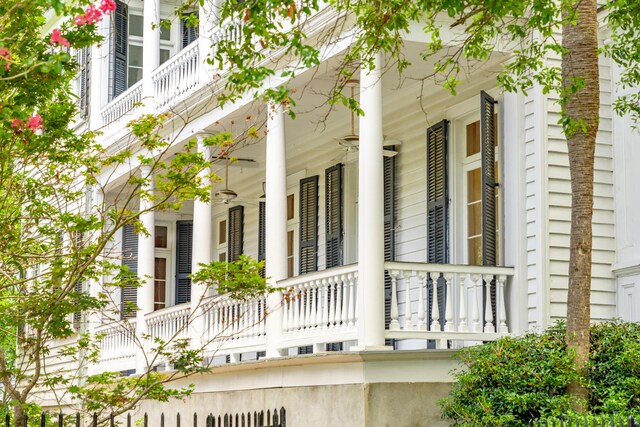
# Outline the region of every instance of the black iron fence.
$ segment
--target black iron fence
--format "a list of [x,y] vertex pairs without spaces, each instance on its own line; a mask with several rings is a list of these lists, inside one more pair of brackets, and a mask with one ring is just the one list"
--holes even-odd
[[[286,412],[285,407],[278,409],[238,413],[230,413],[215,415],[211,412],[207,417],[199,418],[195,412],[192,417],[183,418],[179,412],[173,417],[165,417],[165,413],[161,413],[158,425],[150,425],[148,416],[145,412],[142,418],[142,426],[147,427],[286,427]],[[30,417],[26,415],[16,424],[10,415],[6,413],[4,427],[113,427],[120,426],[133,427],[139,425],[138,422],[134,422],[131,414],[116,417],[112,415],[103,420],[95,413],[84,419],[81,413],[69,414],[58,413],[53,415],[42,411],[39,417]]]
[[554,419],[538,420],[533,420],[529,422],[529,427],[640,427],[640,424],[631,416],[627,417],[610,415],[609,416],[577,418]]

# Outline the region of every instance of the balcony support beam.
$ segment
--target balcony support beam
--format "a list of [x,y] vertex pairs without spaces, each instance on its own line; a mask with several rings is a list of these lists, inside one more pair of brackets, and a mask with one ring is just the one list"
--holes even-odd
[[148,234],[138,234],[138,249],[137,272],[141,285],[137,290],[137,303],[138,309],[136,317],[136,335],[139,339],[138,346],[136,350],[136,374],[143,374],[152,367],[148,366],[145,350],[149,350],[149,341],[141,338],[148,334],[147,325],[145,321],[145,315],[154,311],[154,282],[155,258],[155,213],[152,209],[153,201],[149,199],[153,194],[153,176],[148,166],[140,166],[141,177],[148,180],[141,190],[150,196],[140,198],[139,219]]
[[[287,250],[287,204],[286,181],[285,130],[285,119],[284,110],[281,104],[270,103],[267,109],[266,164],[266,184],[265,191],[266,195],[265,218],[266,277],[270,286],[276,286],[278,281],[288,277]],[[281,355],[278,345],[281,339],[283,321],[282,292],[274,292],[268,296],[267,303],[268,313],[266,319],[266,357],[277,357]]]
[[[205,201],[198,199],[194,200],[193,213],[193,230],[197,231],[197,238],[194,232],[192,251],[192,267],[191,272],[196,273],[200,268],[200,264],[209,264],[212,259],[212,212],[211,197]],[[201,349],[206,344],[204,307],[202,305],[203,300],[207,295],[207,289],[204,285],[191,283],[191,308],[192,318],[189,330],[192,348]],[[198,150],[208,162],[211,160],[211,155],[210,148],[204,144],[205,134],[197,134]],[[208,166],[200,172],[199,177],[202,181],[202,186],[211,186],[210,176],[211,170]]]
[[359,122],[360,137],[359,146],[359,168],[358,241],[359,263],[358,267],[359,281],[357,300],[358,334],[358,350],[376,350],[385,349],[384,298],[384,229],[383,216],[384,212],[383,187],[383,141],[381,69],[383,64],[379,52],[373,60],[375,68],[370,70],[363,67],[361,71],[360,105],[364,113]]
[[[152,73],[160,64],[160,0],[143,0],[143,34],[144,38],[143,59],[143,80],[142,95],[143,99],[147,98],[147,101],[153,97],[154,93],[153,83],[151,77]],[[147,103],[147,107],[153,108]]]

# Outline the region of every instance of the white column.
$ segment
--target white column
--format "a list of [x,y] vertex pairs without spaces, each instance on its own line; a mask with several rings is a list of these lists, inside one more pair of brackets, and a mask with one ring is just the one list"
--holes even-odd
[[[136,371],[139,375],[151,368],[148,364],[144,352],[149,346],[150,342],[146,340],[142,340],[141,337],[147,334],[148,330],[145,320],[145,315],[154,311],[154,277],[155,255],[155,215],[154,211],[147,211],[153,206],[153,202],[144,197],[140,197],[140,214],[139,218],[142,225],[147,231],[149,235],[141,234],[138,235],[138,247],[137,274],[140,279],[141,285],[137,290],[137,303],[138,309],[136,317],[136,333],[141,345],[136,351]],[[141,177],[145,178],[149,180],[147,184],[143,186],[142,191],[153,195],[153,176],[150,176],[151,172],[149,166],[142,166],[140,169]]]
[[364,112],[359,121],[360,140],[359,145],[359,195],[358,218],[358,267],[359,279],[357,303],[358,311],[358,350],[387,349],[384,344],[384,234],[383,211],[384,207],[383,194],[383,135],[382,112],[381,57],[379,52],[374,60],[375,70],[361,70],[360,105]]
[[152,97],[154,93],[153,85],[151,79],[151,74],[159,65],[160,35],[160,0],[144,0],[143,5],[143,34],[144,38],[143,55],[143,97]]
[[[192,272],[195,273],[200,269],[200,264],[210,264],[212,255],[211,251],[212,245],[212,223],[211,200],[203,201],[196,199],[193,206],[193,235],[192,258]],[[206,343],[205,333],[206,327],[202,301],[206,297],[207,289],[204,285],[191,283],[191,307],[192,319],[189,328],[189,332],[191,339],[191,343],[194,348],[202,348]],[[198,150],[204,157],[208,162],[211,158],[210,147],[204,145],[203,140],[206,135],[197,135]],[[208,167],[202,170],[199,177],[202,179],[202,186],[210,186],[210,168]]]
[[[104,81],[109,81],[108,74],[108,68],[104,67],[105,61],[105,56],[108,56],[107,43],[95,43],[90,48],[91,53],[90,60],[89,101],[89,130],[96,130],[102,127],[102,118],[100,114],[101,109],[106,103],[102,101],[104,100],[107,89]],[[108,34],[108,28],[112,21],[112,14],[109,19],[104,19],[97,24],[99,33],[106,37]]]
[[[265,189],[266,197],[265,217],[266,274],[269,286],[276,286],[277,281],[287,278],[287,213],[285,135],[285,119],[282,105],[270,103],[267,112],[266,163],[266,185]],[[280,354],[277,346],[281,338],[283,313],[281,292],[273,292],[267,299],[268,314],[266,319],[267,357],[278,357]]]

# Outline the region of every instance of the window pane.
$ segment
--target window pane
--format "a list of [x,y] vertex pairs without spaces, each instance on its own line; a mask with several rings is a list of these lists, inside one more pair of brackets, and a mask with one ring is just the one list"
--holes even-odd
[[170,28],[166,28],[163,26],[161,26],[160,31],[160,39],[163,40],[170,41],[171,39],[171,30]]
[[154,283],[154,310],[163,309],[166,305],[166,270],[167,262],[166,258],[155,258],[155,263],[154,274],[155,278]]
[[293,230],[289,230],[287,234],[287,244],[288,266],[288,277],[293,277],[294,273],[294,257],[293,253],[294,249],[294,234]]
[[160,49],[160,64],[162,64],[168,60],[171,56],[171,51],[167,49]]
[[482,200],[482,195],[481,188],[482,182],[481,169],[479,168],[469,171],[467,174],[467,203],[478,201]]
[[226,243],[227,231],[226,220],[223,220],[219,222],[219,227],[218,234],[219,238],[218,240],[218,244],[222,244]]
[[128,63],[129,67],[142,67],[143,61],[143,48],[144,47],[132,44],[129,44]]
[[470,156],[480,152],[480,121],[476,121],[466,126],[466,155]]
[[227,258],[226,256],[226,252],[221,252],[218,257],[218,261],[221,262],[226,262]]
[[472,238],[468,239],[468,259],[469,265],[482,265],[482,236]]
[[294,218],[294,195],[292,194],[287,196],[287,220],[295,219]]
[[482,202],[476,202],[468,205],[468,237],[482,235]]
[[129,35],[143,37],[143,16],[129,13]]
[[129,68],[128,71],[128,87],[132,86],[137,82],[142,79],[142,69],[138,68]]
[[168,246],[168,231],[167,227],[163,226],[155,226],[155,247],[158,248],[167,248]]

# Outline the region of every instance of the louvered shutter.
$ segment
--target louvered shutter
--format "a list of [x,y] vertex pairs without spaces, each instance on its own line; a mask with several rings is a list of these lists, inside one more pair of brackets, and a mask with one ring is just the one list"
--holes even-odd
[[[495,100],[482,90],[480,94],[481,102],[481,156],[482,178],[482,260],[484,266],[495,266],[497,261],[496,228],[496,219],[497,215],[495,193],[495,149],[496,143]],[[496,317],[495,276],[491,282],[490,300],[494,320]],[[483,309],[483,319],[485,313]]]
[[[259,204],[258,234],[258,261],[265,260],[266,256],[266,227],[266,203],[261,201]],[[265,275],[265,269],[263,268],[260,273],[263,278]]]
[[196,12],[184,13],[185,17],[181,20],[182,40],[182,46],[183,50],[186,47],[198,38],[199,29],[197,25],[195,26],[191,26],[187,25],[187,17],[193,14],[197,14]]
[[[445,264],[449,263],[449,243],[448,232],[449,224],[448,201],[448,122],[444,120],[429,128],[427,132],[427,251],[427,263]],[[446,300],[446,288],[444,279],[441,275],[437,277],[429,277],[428,288],[428,316],[430,320],[433,307],[433,285],[437,286],[438,305],[441,325],[445,322],[446,314],[444,309]]]
[[243,239],[244,217],[244,207],[240,205],[229,208],[228,215],[228,250],[227,254],[229,262],[237,261],[243,252]]
[[326,268],[330,268],[343,265],[343,183],[343,164],[338,164],[325,170],[325,213],[326,229],[325,233],[326,245]]
[[447,132],[448,122],[445,120],[429,128],[427,132],[427,224],[428,228],[427,259],[428,263],[440,263],[445,264],[449,262],[448,233],[449,222],[448,215],[448,164],[447,153],[448,137]]
[[[383,162],[384,220],[384,261],[395,261],[395,205],[396,201],[395,174],[396,165],[395,164],[395,157],[384,157]],[[391,299],[392,295],[391,278],[389,274],[385,270],[385,328],[388,328],[391,318]],[[395,150],[395,147],[386,147],[390,150]],[[387,343],[387,345],[392,345],[392,343]]]
[[127,60],[128,38],[128,6],[119,0],[116,0],[116,9],[113,18],[112,38],[113,42],[112,75],[112,87],[110,100],[115,98],[127,90]]
[[299,273],[302,274],[317,271],[317,240],[318,218],[318,175],[306,178],[300,180],[300,211],[299,250],[300,254],[299,267]]
[[481,141],[482,175],[482,244],[483,252],[482,257],[484,266],[496,266],[496,215],[495,192],[495,147],[496,143],[495,126],[495,100],[483,91],[481,93]]
[[[133,226],[128,224],[123,227],[122,246],[122,266],[127,266],[130,276],[137,276],[138,248],[138,236]],[[137,306],[137,287],[133,286],[123,286],[121,294],[121,318],[136,317],[135,307]]]
[[81,117],[86,118],[88,115],[89,100],[90,70],[90,55],[91,47],[86,47],[79,50],[77,54],[77,60],[80,68],[79,79],[79,89],[78,110]]
[[191,293],[191,280],[189,276],[191,274],[192,262],[193,223],[190,219],[186,221],[176,221],[176,228],[176,299],[175,303],[180,304],[185,303],[190,301]]

